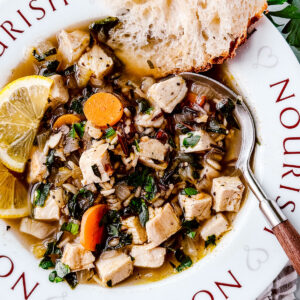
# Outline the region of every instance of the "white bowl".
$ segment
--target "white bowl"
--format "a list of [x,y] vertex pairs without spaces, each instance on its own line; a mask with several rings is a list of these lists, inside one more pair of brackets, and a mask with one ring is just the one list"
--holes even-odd
[[[238,216],[233,230],[225,236],[214,251],[188,270],[160,281],[145,285],[125,286],[106,289],[96,285],[80,285],[73,291],[64,283],[56,284],[48,282],[48,273],[38,267],[38,261],[21,244],[12,231],[6,231],[6,224],[0,220],[0,281],[1,299],[59,300],[83,299],[87,296],[89,300],[103,299],[108,300],[116,299],[131,300],[169,299],[176,300],[189,299],[194,300],[207,299],[255,299],[274,278],[287,262],[287,258],[272,233],[267,230],[268,226],[260,213],[256,199],[250,195]],[[256,175],[271,198],[278,199],[279,204],[296,228],[300,230],[299,190],[300,184],[295,174],[299,174],[300,156],[300,87],[298,83],[300,76],[300,68],[298,62],[289,47],[275,28],[264,18],[256,26],[257,30],[239,51],[237,57],[228,64],[228,69],[255,115],[260,145],[257,146],[254,165]],[[0,55],[4,44],[8,47],[0,58],[0,68],[1,72],[0,87],[4,84],[11,71],[22,59],[27,48],[38,41],[46,38],[71,25],[109,15],[109,10],[101,5],[101,0],[55,0],[50,1],[34,0],[28,1],[16,0],[12,1],[2,0],[0,4],[1,17],[0,38]],[[12,32],[10,37],[3,28],[10,28],[11,24],[20,32]]]

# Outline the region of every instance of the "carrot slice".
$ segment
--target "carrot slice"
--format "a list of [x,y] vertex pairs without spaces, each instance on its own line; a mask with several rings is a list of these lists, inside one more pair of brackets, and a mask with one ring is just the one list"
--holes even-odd
[[95,245],[100,244],[103,236],[104,226],[100,226],[100,222],[107,210],[106,205],[102,204],[98,204],[88,209],[84,214],[82,218],[81,224],[80,237],[80,242],[83,247],[88,250],[93,251],[97,250]]
[[123,113],[123,107],[120,101],[117,97],[109,93],[101,92],[93,95],[87,100],[84,106],[84,113],[87,119],[92,122],[93,125],[99,127],[105,127],[108,125],[112,126],[116,124],[122,117]]
[[80,117],[77,116],[73,114],[67,114],[60,116],[55,122],[52,127],[54,128],[52,129],[57,129],[61,127],[63,125],[71,125],[77,123],[79,123],[81,121]]

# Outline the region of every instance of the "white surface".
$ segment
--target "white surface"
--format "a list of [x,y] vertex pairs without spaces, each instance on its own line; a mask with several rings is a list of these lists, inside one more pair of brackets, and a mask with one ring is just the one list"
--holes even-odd
[[[8,255],[14,261],[14,269],[11,275],[0,279],[1,299],[19,300],[24,299],[21,281],[13,291],[11,288],[17,280],[21,273],[25,271],[28,292],[39,281],[39,285],[29,298],[31,300],[47,300],[54,299],[75,300],[88,296],[90,300],[102,299],[145,300],[172,298],[173,300],[192,299],[198,291],[209,290],[216,300],[225,298],[214,282],[236,283],[227,271],[230,271],[241,284],[242,288],[222,287],[230,299],[253,300],[273,279],[286,263],[287,259],[273,235],[263,230],[266,223],[258,209],[256,200],[250,195],[240,214],[232,232],[225,237],[213,253],[188,270],[159,282],[144,285],[104,289],[95,285],[80,285],[72,292],[66,284],[51,284],[48,280],[49,271],[41,270],[32,255],[24,249],[11,231],[6,232],[4,223],[0,221],[0,255]],[[287,90],[300,95],[300,86],[295,85],[300,76],[300,67],[288,46],[274,27],[263,19],[257,27],[257,31],[240,51],[237,57],[229,66],[231,72],[246,96],[257,120],[259,137],[262,144],[257,150],[255,162],[255,173],[271,197],[279,195],[283,198],[295,200],[293,193],[282,193],[279,189],[281,179],[283,159],[282,150],[282,140],[288,133],[279,126],[278,115],[286,103],[273,104],[281,87],[270,89],[269,85],[289,77],[291,81]],[[29,11],[27,1],[17,0],[13,1],[5,0],[0,6],[1,20],[12,19],[16,27],[23,26],[25,31],[15,42],[9,41],[10,47],[4,57],[0,58],[0,67],[2,74],[0,85],[5,82],[5,77],[21,58],[26,49],[36,41],[56,33],[59,29],[106,14],[106,9],[101,6],[101,1],[90,0],[88,1],[72,0],[69,6],[64,6],[62,1],[56,1],[58,9],[53,13],[48,2],[37,0],[36,5],[42,5],[47,11],[46,17],[40,21],[34,20],[39,11]],[[300,230],[300,212],[298,208],[291,214],[288,207],[284,211],[291,219]],[[32,27],[26,28],[16,13],[20,8],[32,22]],[[0,262],[0,276],[9,268],[8,261],[2,258]],[[200,293],[193,300],[209,299],[208,294]],[[289,184],[297,187],[297,180],[290,180]],[[299,101],[291,103],[300,111]],[[276,64],[272,61],[272,55],[277,56]],[[263,52],[270,47],[272,54]],[[262,66],[267,62],[275,67]],[[290,134],[296,136],[297,129]],[[0,40],[4,37],[1,31]],[[260,56],[265,54],[267,58]]]

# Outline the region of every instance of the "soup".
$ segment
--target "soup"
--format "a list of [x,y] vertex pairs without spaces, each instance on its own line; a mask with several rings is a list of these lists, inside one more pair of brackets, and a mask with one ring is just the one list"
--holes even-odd
[[40,261],[39,266],[49,271],[49,281],[57,283],[65,280],[73,288],[79,283],[96,282],[109,288],[123,282],[143,283],[158,280],[187,269],[213,249],[225,233],[231,229],[232,223],[242,204],[244,185],[235,170],[234,165],[240,149],[240,136],[239,127],[233,115],[235,102],[219,94],[209,86],[186,81],[179,75],[158,79],[128,72],[123,64],[105,42],[110,29],[118,23],[117,18],[107,18],[83,28],[59,32],[57,36],[43,42],[32,49],[28,58],[13,71],[11,80],[27,75],[38,75],[52,80],[52,86],[45,112],[40,122],[25,170],[19,177],[27,189],[32,213],[19,221],[11,221],[25,245]]

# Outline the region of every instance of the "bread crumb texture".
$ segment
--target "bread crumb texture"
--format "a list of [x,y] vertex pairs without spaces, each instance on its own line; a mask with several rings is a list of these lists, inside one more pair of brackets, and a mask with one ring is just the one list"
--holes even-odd
[[151,75],[157,77],[162,77],[172,73],[179,73],[185,71],[201,72],[210,69],[213,64],[219,64],[234,56],[237,48],[246,40],[248,27],[259,19],[267,8],[267,0],[232,0],[228,1],[220,0],[189,0],[185,1],[179,0],[105,0],[110,8],[112,13],[120,19],[120,24],[110,31],[110,38],[108,42],[130,71],[142,75]]

